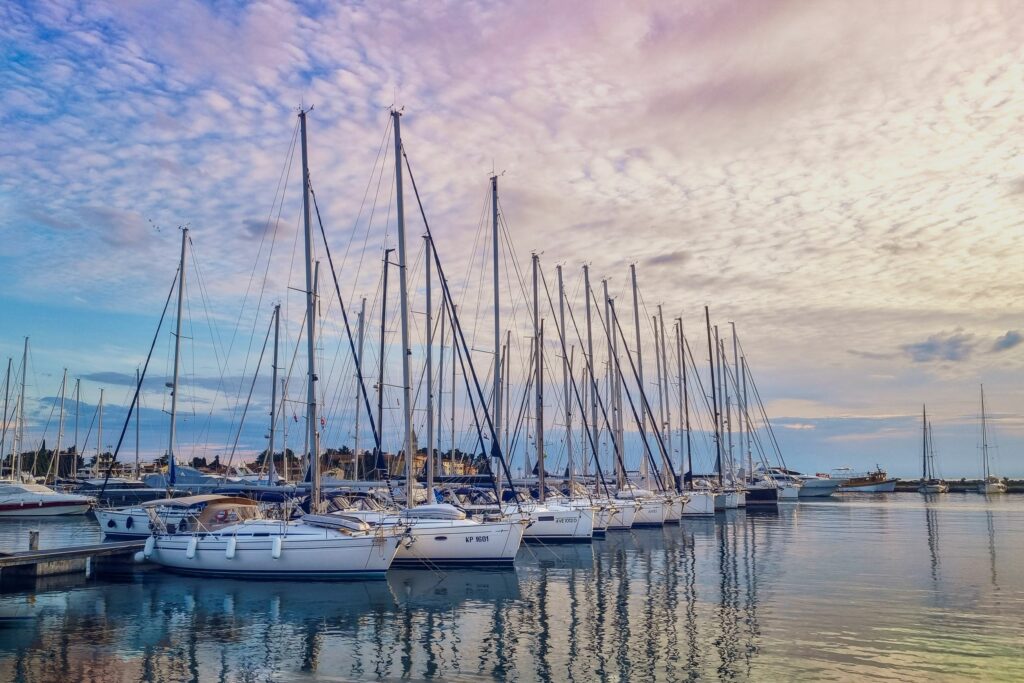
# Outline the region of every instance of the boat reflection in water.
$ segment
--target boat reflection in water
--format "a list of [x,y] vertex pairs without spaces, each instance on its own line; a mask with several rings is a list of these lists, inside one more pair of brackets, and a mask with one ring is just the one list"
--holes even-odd
[[898,678],[902,680],[934,680],[939,672],[951,678],[1013,679],[1021,666],[1018,605],[1024,604],[1024,578],[1016,570],[1024,555],[1009,533],[1024,519],[1024,506],[1010,500],[995,508],[957,507],[960,497],[952,493],[923,507],[916,493],[912,503],[833,503],[787,507],[770,516],[739,509],[673,526],[612,533],[590,545],[541,545],[524,547],[513,570],[391,570],[383,582],[272,582],[205,579],[142,571],[121,581],[56,578],[28,590],[0,594],[0,644],[0,681],[53,681],[470,679],[475,680],[749,680]]

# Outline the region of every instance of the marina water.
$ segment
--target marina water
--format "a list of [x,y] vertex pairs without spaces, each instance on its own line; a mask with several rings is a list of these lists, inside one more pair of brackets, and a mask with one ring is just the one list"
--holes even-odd
[[[734,511],[675,527],[610,534],[590,545],[523,547],[513,571],[390,571],[385,581],[303,583],[197,579],[144,570],[116,580],[57,577],[0,594],[0,681],[350,680],[396,679],[560,681],[621,680],[1019,680],[1024,677],[1024,554],[1018,531],[1024,527],[1024,497],[951,494],[928,500],[916,493],[884,496],[856,495],[790,506],[768,513]],[[64,519],[49,521],[6,521],[0,524],[0,548],[25,549],[29,529],[39,529],[42,548],[98,541],[96,522]]]

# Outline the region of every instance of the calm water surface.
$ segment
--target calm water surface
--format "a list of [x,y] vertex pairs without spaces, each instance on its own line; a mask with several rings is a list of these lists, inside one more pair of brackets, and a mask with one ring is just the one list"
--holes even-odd
[[[741,680],[1022,680],[1024,670],[1024,496],[983,497],[954,493],[928,502],[916,493],[884,496],[860,496],[782,507],[777,514],[738,512],[664,529],[615,534],[590,546],[523,548],[514,571],[445,573],[392,571],[386,581],[353,583],[243,582],[186,578],[144,571],[117,581],[62,578],[0,595],[0,614],[17,618],[0,627],[0,681],[245,681],[402,679],[555,681],[736,679]],[[0,550],[26,545],[28,528],[40,528],[43,546],[90,542],[99,534],[94,521],[0,523]]]

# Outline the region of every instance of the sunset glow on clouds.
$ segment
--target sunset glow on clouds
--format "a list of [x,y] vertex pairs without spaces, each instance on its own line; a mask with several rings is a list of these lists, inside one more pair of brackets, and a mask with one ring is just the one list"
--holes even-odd
[[[213,310],[224,325],[234,325],[269,220],[280,232],[264,304],[302,282],[291,253],[298,219],[295,168],[279,224],[273,199],[293,135],[296,106],[310,104],[310,167],[337,258],[345,252],[370,178],[392,103],[404,107],[403,134],[447,270],[454,281],[482,256],[471,251],[492,167],[501,173],[501,204],[525,270],[530,251],[540,251],[550,278],[560,262],[574,288],[584,261],[625,302],[629,264],[636,262],[646,302],[698,331],[705,303],[719,322],[735,321],[791,464],[814,471],[844,464],[886,464],[897,474],[915,472],[920,404],[928,402],[946,475],[974,475],[978,384],[984,381],[1000,442],[1000,471],[1024,475],[1024,161],[1020,141],[1024,112],[1024,9],[1017,3],[720,2],[473,3],[5,3],[0,10],[4,63],[0,76],[0,242],[0,354],[17,358],[23,335],[32,336],[40,397],[54,395],[64,365],[76,375],[133,373],[145,350],[175,269],[179,224],[191,225]],[[341,274],[345,294],[374,296],[383,234],[371,237],[357,278],[353,252]],[[267,305],[246,319],[263,337]],[[197,376],[218,377],[217,369],[201,361]],[[227,371],[240,384],[244,360]],[[257,428],[247,443],[262,448]]]

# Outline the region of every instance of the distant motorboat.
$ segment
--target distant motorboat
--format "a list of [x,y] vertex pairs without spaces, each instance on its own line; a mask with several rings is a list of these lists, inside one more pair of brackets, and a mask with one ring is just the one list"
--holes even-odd
[[4,481],[0,483],[0,517],[27,517],[73,515],[85,514],[94,503],[94,499],[86,496],[59,492],[40,484]]
[[840,493],[855,492],[880,493],[891,493],[895,491],[897,479],[888,477],[887,472],[877,465],[875,472],[856,472],[847,466],[831,470],[829,477],[834,480],[839,482],[839,487],[835,490]]

